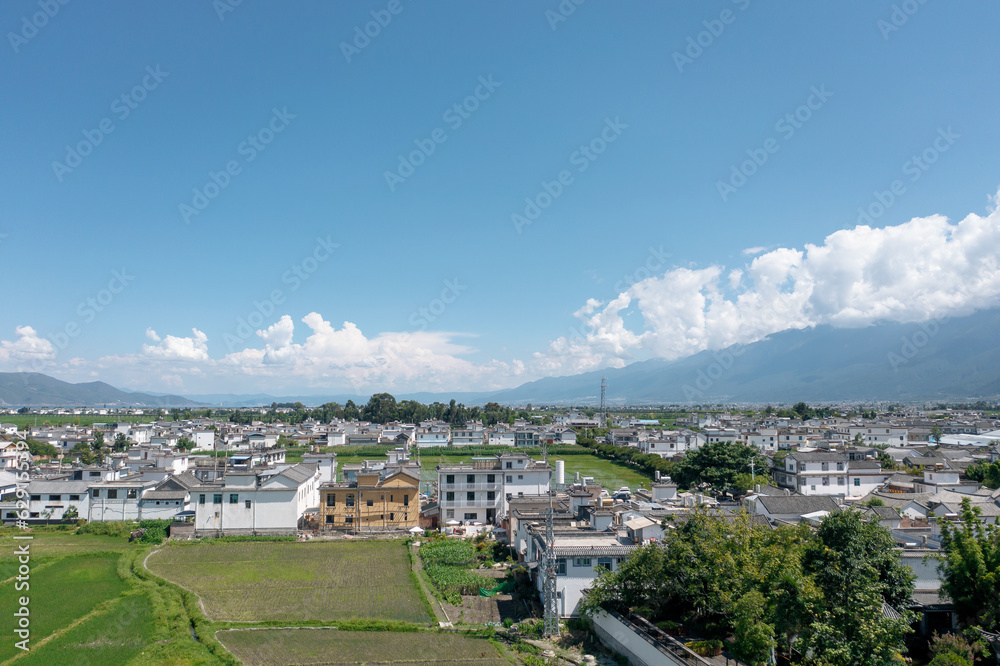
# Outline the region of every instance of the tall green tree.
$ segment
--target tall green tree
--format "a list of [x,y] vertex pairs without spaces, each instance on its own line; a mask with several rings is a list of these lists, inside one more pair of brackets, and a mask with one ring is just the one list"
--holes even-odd
[[[857,511],[837,511],[826,517],[817,531],[816,539],[805,552],[804,570],[811,574],[822,592],[823,600],[812,608],[813,619],[803,636],[803,649],[812,650],[815,661],[832,666],[882,666],[900,662],[900,654],[905,651],[905,635],[911,631],[909,625],[912,614],[906,609],[913,591],[914,573],[901,562],[890,532],[876,523],[867,521]],[[896,617],[883,612],[883,602],[896,611]]]
[[704,482],[719,490],[730,487],[738,474],[750,474],[752,470],[766,475],[770,467],[769,461],[756,449],[737,442],[713,442],[687,453],[675,469],[677,483],[683,487],[690,487]]
[[1000,627],[1000,527],[983,523],[980,507],[974,507],[968,498],[963,498],[958,522],[954,523],[945,519],[938,519],[941,530],[941,553],[938,558],[938,571],[942,581],[942,589],[952,600],[962,622],[969,626],[979,626],[988,631],[997,631]]

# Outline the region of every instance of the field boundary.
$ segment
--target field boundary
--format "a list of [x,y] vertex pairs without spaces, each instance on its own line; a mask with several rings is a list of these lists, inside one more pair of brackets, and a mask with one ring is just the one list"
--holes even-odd
[[148,559],[154,554],[163,550],[167,546],[161,546],[150,551],[143,559],[141,565],[147,574],[184,590],[193,596],[196,600],[200,611],[205,620],[209,622],[217,621],[208,616],[203,602],[200,595],[187,587],[158,575],[150,570],[147,565]]
[[[100,603],[89,612],[63,627],[43,638],[33,645],[31,649],[36,650],[66,633],[95,616],[111,609],[116,603],[120,603],[124,597],[119,596]],[[2,663],[3,665],[10,664],[31,653],[28,651],[24,651]]]

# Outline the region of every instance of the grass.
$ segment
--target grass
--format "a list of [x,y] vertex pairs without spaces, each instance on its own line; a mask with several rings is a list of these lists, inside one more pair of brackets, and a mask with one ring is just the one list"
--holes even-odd
[[200,543],[169,546],[153,554],[146,564],[152,573],[199,595],[207,616],[214,620],[234,622],[329,622],[353,619],[391,620],[424,624],[432,620],[425,600],[413,581],[405,545],[399,541],[340,541],[307,543],[279,542]]
[[[127,589],[128,585],[117,573],[118,555],[85,554],[62,559],[59,566],[48,567],[29,575],[29,589],[17,591],[14,584],[7,584],[0,588],[0,608],[9,609],[0,623],[3,636],[14,637],[15,619],[12,610],[21,607],[17,600],[23,596],[29,598],[31,645],[91,611],[100,603],[117,596]],[[0,644],[0,661],[20,653],[12,638]]]
[[152,641],[155,630],[151,599],[143,594],[132,594],[112,603],[109,608],[91,617],[45,645],[31,651],[16,662],[18,666],[48,666],[52,664],[99,664],[103,666],[117,666],[127,664],[142,653],[146,645]]
[[327,629],[270,629],[266,630],[238,630],[219,632],[218,640],[247,666],[306,664],[388,664],[403,663],[415,665],[424,664],[478,664],[508,666],[508,662],[492,643],[485,639],[455,634],[425,632],[415,633],[367,632],[343,631]]
[[0,581],[6,580],[15,575],[19,566],[15,552],[19,546],[26,543],[30,544],[31,565],[33,569],[58,559],[89,553],[121,552],[132,547],[126,539],[106,536],[86,535],[79,535],[63,531],[44,531],[36,529],[29,534],[33,537],[30,541],[13,539],[14,535],[26,535],[20,530],[5,530],[0,536]]
[[[571,483],[577,471],[582,476],[591,476],[599,484],[611,490],[624,486],[635,488],[642,486],[649,487],[652,480],[635,469],[623,464],[598,457],[583,446],[560,444],[554,447],[560,452],[549,456],[550,464],[554,465],[555,460],[565,461],[566,482]],[[523,451],[536,458],[542,457],[538,449],[514,449],[510,447],[485,446],[472,448],[431,449],[420,452],[422,490],[426,490],[428,482],[437,482],[437,465],[470,462],[473,457],[487,456],[516,451]],[[334,447],[326,450],[337,452],[338,479],[343,480],[343,465],[349,463],[359,463],[366,459],[373,460],[384,460],[384,454],[372,455],[370,451],[365,453],[356,452],[357,447]]]
[[30,426],[39,425],[37,426],[72,424],[91,426],[95,423],[116,423],[120,422],[143,423],[150,423],[157,420],[157,416],[148,414],[142,415],[87,415],[19,414],[15,415],[3,414],[0,418],[0,423],[17,425],[19,430],[24,431]]

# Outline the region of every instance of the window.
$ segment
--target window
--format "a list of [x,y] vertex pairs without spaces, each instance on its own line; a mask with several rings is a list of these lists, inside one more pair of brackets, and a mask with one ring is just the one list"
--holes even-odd
[[838,462],[837,465],[837,470],[839,471],[843,471],[844,469],[844,463],[840,462]]
[[238,494],[230,494],[229,499],[229,503],[232,504],[238,504]]
[[454,501],[454,492],[446,492],[446,501]]
[[488,491],[487,494],[487,500],[490,501],[494,501],[495,499],[495,492],[493,491]]
[[490,483],[495,483],[495,474],[488,474],[487,477],[487,482]]
[[512,483],[513,479],[514,478],[510,475],[507,475],[506,478],[506,482],[508,483]]
[[821,471],[828,471],[829,467],[828,463],[824,462],[822,463],[821,464]]
[[855,478],[854,481],[854,486],[858,487],[859,485],[860,487],[860,478]]
[[213,504],[221,504],[222,502],[222,495],[221,493],[219,494],[213,494]]
[[390,513],[389,516],[389,521],[392,522],[395,520],[394,515],[394,513]]
[[353,522],[353,516],[345,516],[344,521],[345,524],[352,524]]
[[408,494],[404,494],[403,501],[404,506],[408,506],[409,504],[409,496]]
[[837,485],[845,485],[845,481],[844,477],[838,477],[837,480]]
[[252,501],[250,500],[245,500],[245,508],[247,509],[251,509],[252,505]]
[[454,482],[454,475],[448,474],[450,475],[446,475],[446,483],[449,484],[453,484]]
[[[31,501],[40,501],[40,495],[31,495],[30,498]],[[97,496],[97,491],[95,488],[95,496]]]
[[566,562],[566,558],[558,558],[556,564],[556,571],[557,575],[566,575],[567,569]]
[[467,501],[471,501],[470,502],[475,500],[475,492],[469,491],[471,492],[467,492]]
[[80,495],[76,494],[72,494],[68,497],[70,501],[79,501],[80,499]]
[[829,477],[823,477],[822,480],[822,485],[826,486],[830,485],[829,482]]
[[591,567],[591,558],[574,558],[574,567]]
[[369,507],[373,507],[374,503],[374,501],[370,499],[366,501],[366,505]]
[[108,499],[117,499],[118,493],[118,489],[113,489],[113,488],[108,490]]
[[202,505],[204,505],[206,501],[206,495],[204,494],[199,494],[199,498],[198,503]]
[[131,489],[127,489],[127,498],[132,499],[133,499],[137,498],[138,494],[137,489],[133,488],[129,488]]
[[53,495],[49,495],[49,501],[60,501],[61,499],[61,495],[55,494],[51,494]]
[[597,566],[606,568],[610,571],[613,567],[611,558],[599,558],[597,562]]
[[336,493],[328,493],[326,500],[326,506],[331,507],[336,506]]
[[333,524],[334,522],[334,515],[328,513],[325,517],[325,523],[328,524]]
[[523,480],[524,478],[524,476],[522,475],[518,475],[518,480]]
[[475,482],[475,475],[471,474],[467,475],[467,483],[470,484],[474,484]]
[[346,497],[345,503],[346,507],[351,508],[355,506],[355,499],[353,494],[348,494]]
[[454,515],[455,513],[454,509],[447,509],[446,512],[446,517],[449,519],[454,519]]
[[389,498],[390,503],[394,502],[394,498],[393,494],[390,494],[390,500]]
[[474,520],[478,519],[478,514],[474,512],[470,512],[472,513],[465,513],[464,515],[464,519],[467,520]]
[[512,469],[512,462],[508,461],[507,463],[506,461],[506,469]]

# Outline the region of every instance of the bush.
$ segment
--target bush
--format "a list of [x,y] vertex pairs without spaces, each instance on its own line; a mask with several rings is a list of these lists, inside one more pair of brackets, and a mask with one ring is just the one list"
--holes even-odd
[[111,522],[97,521],[95,522],[89,522],[83,525],[76,530],[76,534],[90,534],[117,537],[128,538],[132,532],[137,528],[137,524],[133,522]]

